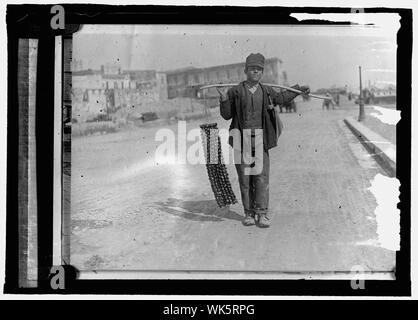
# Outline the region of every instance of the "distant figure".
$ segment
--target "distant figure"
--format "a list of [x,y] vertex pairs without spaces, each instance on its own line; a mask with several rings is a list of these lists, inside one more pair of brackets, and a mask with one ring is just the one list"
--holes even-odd
[[348,99],[350,102],[352,98],[352,94],[350,91],[348,94]]
[[328,111],[330,108],[330,104],[331,104],[333,109],[335,109],[334,103],[331,96],[329,92],[328,93],[327,91],[326,96],[330,98],[331,99],[324,99],[322,105],[322,109],[325,109],[325,107]]
[[367,89],[363,89],[363,100],[364,104],[373,104],[374,99],[374,95],[370,90],[366,88]]
[[339,105],[340,96],[338,92],[337,92],[335,96],[335,100],[336,106],[340,106]]

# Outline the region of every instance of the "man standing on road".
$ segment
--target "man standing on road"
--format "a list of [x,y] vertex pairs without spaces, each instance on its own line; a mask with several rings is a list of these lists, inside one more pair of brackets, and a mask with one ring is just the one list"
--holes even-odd
[[[259,216],[258,227],[270,227],[270,219],[268,213],[269,191],[269,150],[277,145],[276,118],[279,114],[274,110],[275,106],[282,105],[293,100],[299,94],[288,91],[281,93],[277,92],[270,87],[260,83],[263,74],[265,58],[261,53],[249,55],[246,60],[244,71],[248,79],[229,89],[226,93],[218,90],[220,94],[220,114],[226,121],[231,119],[229,144],[235,149],[235,165],[237,171],[245,217],[243,223],[246,227],[257,223],[256,217]],[[299,90],[306,94],[310,92],[309,87],[296,85],[292,87]],[[234,136],[232,132],[239,132],[239,137]],[[256,171],[250,170],[257,167]]]
[[322,109],[325,109],[330,110],[330,105],[332,105],[332,108],[335,109],[334,101],[333,100],[330,93],[328,91],[326,94],[326,97],[328,97],[331,99],[324,99],[323,103],[322,104]]

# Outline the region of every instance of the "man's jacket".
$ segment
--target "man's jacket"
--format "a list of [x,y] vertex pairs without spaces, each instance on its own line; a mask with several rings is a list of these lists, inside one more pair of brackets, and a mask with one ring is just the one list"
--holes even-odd
[[[263,137],[264,150],[268,150],[276,146],[277,146],[277,138],[275,126],[275,110],[267,108],[271,101],[275,106],[287,103],[294,99],[299,94],[288,91],[281,93],[274,90],[270,87],[259,83],[260,87],[263,92],[262,115]],[[229,130],[238,129],[241,135],[241,147],[242,145],[242,130],[244,122],[244,106],[246,105],[245,84],[246,83],[242,82],[235,86],[229,89],[227,93],[228,99],[220,102],[220,115],[226,120],[232,119]],[[233,135],[230,135],[229,139],[229,143],[233,148]],[[299,85],[296,85],[291,88],[299,89]]]

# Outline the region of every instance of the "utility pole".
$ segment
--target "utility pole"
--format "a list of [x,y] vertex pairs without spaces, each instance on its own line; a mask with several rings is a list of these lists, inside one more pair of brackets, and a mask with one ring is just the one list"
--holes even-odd
[[363,121],[365,118],[364,105],[363,98],[362,85],[361,70],[361,66],[359,66],[359,77],[360,87],[359,104],[359,114],[358,121]]
[[204,105],[204,113],[206,117],[208,114],[207,106],[206,95],[205,91],[203,89],[202,95],[203,93]]

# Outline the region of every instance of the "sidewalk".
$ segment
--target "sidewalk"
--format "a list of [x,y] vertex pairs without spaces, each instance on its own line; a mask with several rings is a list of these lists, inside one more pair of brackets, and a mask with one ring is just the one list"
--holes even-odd
[[360,122],[351,117],[348,117],[343,120],[353,133],[366,147],[376,159],[388,173],[392,177],[396,176],[396,146],[378,134],[371,130]]
[[[350,117],[344,119],[345,124],[348,126],[355,136],[359,139],[385,171],[392,177],[396,176],[396,125],[384,122],[378,118],[383,114],[373,106],[364,105],[365,117],[360,123],[358,120],[358,115]],[[384,106],[377,106],[377,109],[390,112],[396,109],[396,105],[388,105]],[[345,105],[349,105],[348,100]],[[353,105],[353,107],[358,107],[358,105]]]
[[[362,123],[366,127],[378,134],[387,140],[391,143],[396,146],[396,127],[397,126],[382,122],[379,118],[371,114],[378,114],[380,113],[370,106],[365,106],[365,112],[366,116]],[[391,109],[394,110],[394,108]]]

